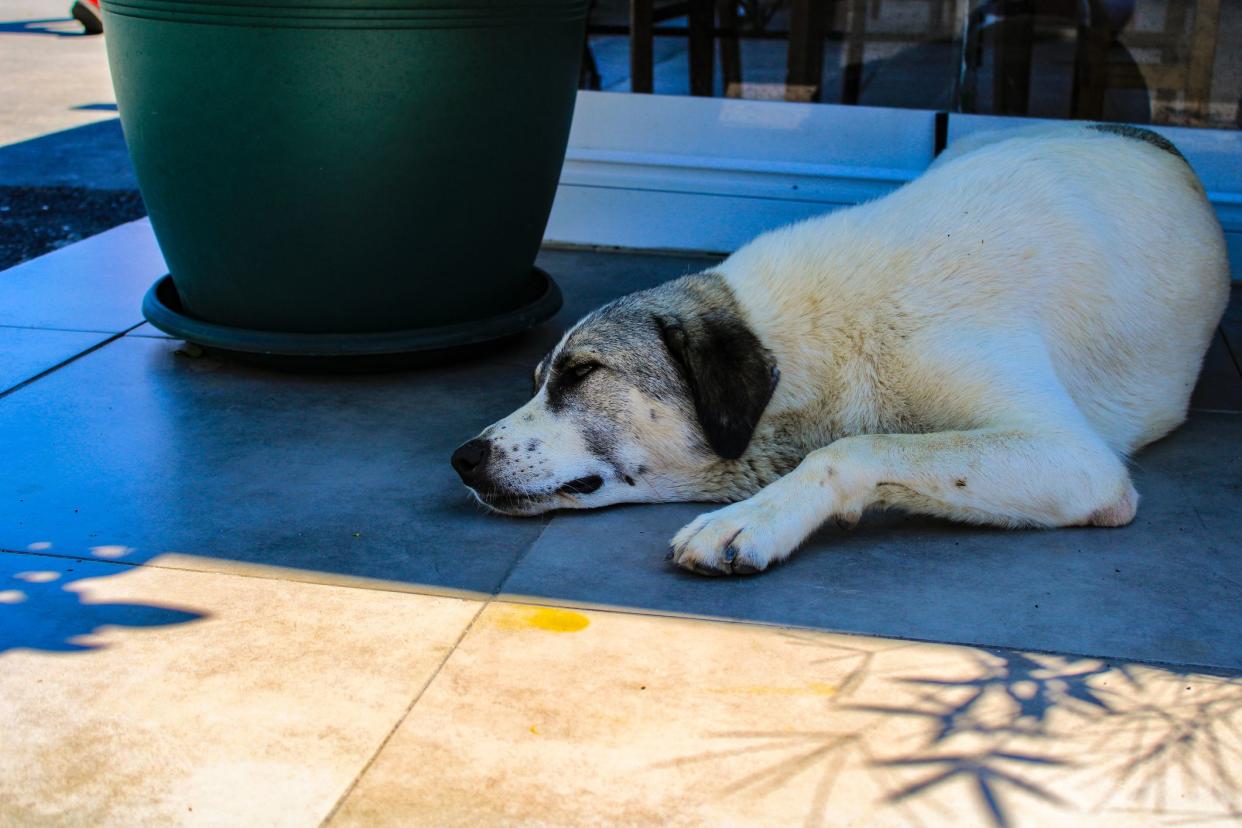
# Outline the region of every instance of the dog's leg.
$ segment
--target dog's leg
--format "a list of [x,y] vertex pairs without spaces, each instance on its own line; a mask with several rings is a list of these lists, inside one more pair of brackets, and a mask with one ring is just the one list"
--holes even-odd
[[1122,460],[1087,428],[1041,429],[994,427],[970,431],[848,437],[812,453],[793,471],[748,499],[702,516],[683,528],[672,541],[671,559],[680,566],[707,574],[753,573],[783,559],[829,518],[851,526],[869,506],[893,506],[952,519],[1005,526],[1123,525],[1133,520],[1138,499]]

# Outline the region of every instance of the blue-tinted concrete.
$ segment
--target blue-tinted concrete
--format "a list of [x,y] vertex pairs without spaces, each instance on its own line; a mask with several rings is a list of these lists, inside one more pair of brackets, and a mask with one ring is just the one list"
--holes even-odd
[[853,532],[825,528],[786,564],[760,576],[736,579],[702,578],[663,563],[669,537],[708,506],[623,507],[598,513],[557,517],[505,584],[507,593],[635,608],[661,613],[684,613],[906,638],[1086,654],[1116,658],[1242,668],[1242,438],[1242,414],[1196,414],[1184,429],[1135,458],[1134,479],[1143,499],[1136,522],[1126,528],[1013,531],[964,526],[896,514],[868,516]]
[[1232,342],[1228,341],[1223,330],[1217,333],[1204,360],[1199,383],[1192,397],[1191,406],[1198,409],[1242,411],[1242,383],[1238,383],[1239,367],[1235,359],[1236,346],[1232,347],[1233,343],[1242,344],[1242,330],[1235,334]]
[[[127,336],[0,400],[0,445],[5,446],[5,474],[0,477],[0,548],[20,550],[47,543],[57,554],[86,555],[94,547],[124,547],[130,563],[172,552],[407,582],[431,588],[493,592],[521,554],[542,531],[543,522],[489,517],[470,501],[447,462],[453,448],[527,399],[533,365],[577,316],[616,295],[709,265],[713,259],[639,255],[622,257],[549,250],[539,260],[565,288],[566,306],[552,323],[506,344],[485,357],[446,367],[390,375],[298,376],[176,354],[180,342],[151,336]],[[117,245],[87,242],[0,275],[0,300],[15,315],[55,314],[59,284],[96,298],[55,323],[105,329],[134,321],[142,286],[161,263],[132,256],[124,279],[99,270],[135,242],[122,227],[109,234]]]
[[468,501],[447,460],[452,450],[478,427],[518,406],[530,391],[527,371],[500,362],[390,376],[298,377],[175,355],[177,341],[127,336],[0,400],[0,444],[6,446],[5,474],[0,482],[0,548],[25,551],[33,544],[49,544],[56,553],[88,556],[95,547],[129,547],[128,562],[170,552],[487,592],[495,590],[518,556],[542,531],[541,522],[492,518]]
[[74,357],[106,340],[108,335],[71,331],[63,331],[5,327],[0,326],[0,394]]
[[[1242,668],[1242,519],[1242,378],[1223,337],[1210,355],[1191,424],[1135,459],[1136,482],[1144,498],[1137,523],[1124,529],[1003,532],[891,515],[869,519],[852,534],[826,529],[787,565],[757,578],[707,580],[668,569],[662,559],[668,537],[708,505],[631,507],[524,520],[486,516],[469,501],[446,461],[454,446],[525,400],[533,363],[577,316],[617,295],[709,266],[711,258],[545,250],[539,261],[565,289],[566,308],[552,323],[467,363],[388,375],[298,376],[175,354],[179,344],[142,328],[0,398],[0,441],[5,471],[0,477],[0,549],[145,562],[168,551],[184,555],[176,564],[215,569],[235,561],[300,569],[299,577],[359,576],[382,579],[399,588],[501,592],[556,603],[586,603],[905,637],[1223,667]],[[138,322],[137,299],[162,266],[138,224],[0,275],[0,310],[31,325],[112,332]],[[39,360],[32,339],[9,350]]]
[[146,219],[123,225],[91,238],[0,272],[0,326],[12,326],[111,333],[122,332],[142,323],[141,300],[149,286],[165,272],[164,263]]
[[76,187],[116,190],[137,190],[137,183],[126,148],[119,118],[112,119],[59,131],[21,142],[0,146],[0,186]]

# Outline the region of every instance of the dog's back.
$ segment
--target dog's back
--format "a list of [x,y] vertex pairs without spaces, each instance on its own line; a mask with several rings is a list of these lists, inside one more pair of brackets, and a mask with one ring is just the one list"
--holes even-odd
[[1228,267],[1221,229],[1197,179],[1178,152],[1145,131],[1096,125],[1068,125],[978,136],[946,153],[924,176],[884,199],[766,234],[738,252],[720,267],[763,338],[776,340],[776,350],[816,361],[826,389],[870,383],[874,393],[856,391],[859,427],[942,429],[982,400],[973,400],[972,370],[1001,351],[1017,374],[1032,361],[1047,360],[1091,426],[1115,450],[1128,453],[1166,433],[1183,420],[1200,363],[1228,297]]

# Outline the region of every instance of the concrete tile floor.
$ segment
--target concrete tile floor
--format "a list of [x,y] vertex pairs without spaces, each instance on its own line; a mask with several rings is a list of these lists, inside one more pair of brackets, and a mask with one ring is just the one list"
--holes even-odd
[[608,298],[711,264],[711,259],[545,250],[539,262],[563,284],[568,308],[552,323],[495,354],[453,367],[367,377],[302,377],[177,355],[178,344],[139,324],[138,299],[163,268],[142,221],[0,274],[0,448],[0,734],[0,824],[338,823],[938,824],[1165,824],[1193,819],[1242,820],[1242,567],[1237,491],[1242,490],[1242,379],[1228,345],[1240,343],[1236,303],[1211,356],[1189,425],[1135,459],[1144,504],[1132,528],[1008,533],[891,516],[871,520],[850,536],[827,530],[790,564],[758,579],[706,580],[667,570],[661,561],[665,539],[703,506],[634,507],[524,521],[483,516],[467,502],[445,460],[453,445],[525,398],[530,365],[566,323]]
[[[329,825],[403,825],[415,814],[437,825],[532,824],[903,826],[914,825],[1138,825],[1242,818],[1237,808],[1242,682],[1212,675],[1074,657],[987,650],[749,626],[493,603],[487,608],[337,812]],[[1221,754],[1200,749],[1216,739]]]
[[106,341],[108,335],[78,331],[62,331],[15,327],[0,327],[0,354],[6,355],[0,363],[0,392],[5,391],[56,365],[74,358],[89,348]]
[[309,825],[323,819],[406,709],[417,691],[431,679],[482,605],[478,602],[230,575],[6,553],[0,556],[0,585],[26,600],[1,606],[0,717],[5,733],[0,768],[0,825],[128,825],[203,822],[233,825]]
[[[4,301],[0,308],[0,326],[96,332],[120,334],[142,324],[141,299],[151,284],[146,275],[163,269],[163,259],[146,220],[126,224],[58,251],[55,257],[43,257],[23,263],[4,271],[3,293]],[[48,293],[53,288],[59,297],[55,302],[47,301]]]

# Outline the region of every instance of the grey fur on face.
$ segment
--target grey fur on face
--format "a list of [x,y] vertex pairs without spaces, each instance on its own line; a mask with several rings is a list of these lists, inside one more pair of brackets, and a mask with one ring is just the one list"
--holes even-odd
[[772,356],[751,331],[723,277],[712,273],[692,275],[618,299],[587,316],[535,367],[535,396],[525,407],[483,432],[479,439],[491,441],[500,433],[528,448],[521,452],[490,452],[487,476],[474,469],[467,483],[483,503],[506,512],[533,513],[552,508],[575,508],[638,500],[727,499],[711,481],[739,477],[720,473],[719,465],[742,459],[780,376]]

